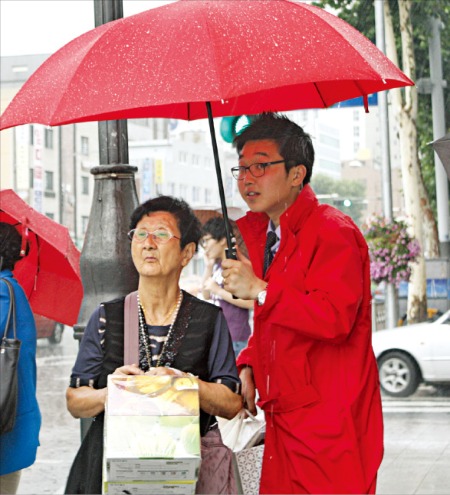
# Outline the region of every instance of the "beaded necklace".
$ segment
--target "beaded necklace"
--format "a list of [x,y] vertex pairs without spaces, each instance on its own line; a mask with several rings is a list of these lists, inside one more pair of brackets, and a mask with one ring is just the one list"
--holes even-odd
[[[144,314],[144,309],[140,302],[139,294],[137,294],[138,309],[139,323],[139,329],[141,333],[143,340],[148,364],[149,370],[152,366],[151,365],[152,361],[149,346],[149,338],[145,329]],[[182,291],[180,290],[177,304],[171,324],[168,331],[167,336],[162,348],[160,355],[156,364],[158,368],[161,364],[161,359],[164,353],[167,344],[173,332],[174,324],[177,318],[178,314],[183,298]]]

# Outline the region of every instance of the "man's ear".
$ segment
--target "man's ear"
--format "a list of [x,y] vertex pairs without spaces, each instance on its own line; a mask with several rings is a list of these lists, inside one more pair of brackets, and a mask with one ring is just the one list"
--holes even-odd
[[183,268],[188,265],[190,261],[194,255],[196,250],[195,242],[191,242],[186,245],[183,249],[182,254],[182,258],[181,263]]
[[291,169],[292,177],[292,184],[294,187],[298,187],[302,185],[307,173],[307,170],[305,166],[301,164],[296,166]]

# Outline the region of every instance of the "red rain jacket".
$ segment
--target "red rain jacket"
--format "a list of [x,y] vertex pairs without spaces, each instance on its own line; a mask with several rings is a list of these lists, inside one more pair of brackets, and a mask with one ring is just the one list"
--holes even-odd
[[[383,423],[377,366],[371,344],[371,299],[368,250],[364,238],[351,219],[333,207],[319,204],[311,188],[306,185],[295,202],[280,216],[281,244],[266,275],[268,283],[267,298],[262,307],[255,305],[254,330],[247,347],[238,357],[238,366],[252,365],[260,400],[258,404],[266,412],[266,435],[260,492],[274,494],[299,493],[374,493],[377,473],[383,454]],[[237,222],[249,252],[256,275],[262,278],[263,255],[268,219],[266,214],[249,212]]]

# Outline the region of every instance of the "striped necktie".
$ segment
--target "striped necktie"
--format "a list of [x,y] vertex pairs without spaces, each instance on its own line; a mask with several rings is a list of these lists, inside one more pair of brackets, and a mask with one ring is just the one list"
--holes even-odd
[[270,230],[269,232],[268,230],[266,241],[264,255],[263,276],[265,276],[266,272],[270,265],[273,259],[274,255],[272,251],[272,248],[275,244],[277,240],[277,236],[275,232]]

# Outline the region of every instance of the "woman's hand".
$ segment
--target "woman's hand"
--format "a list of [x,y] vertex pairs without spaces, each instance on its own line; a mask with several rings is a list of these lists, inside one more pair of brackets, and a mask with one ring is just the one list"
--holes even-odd
[[213,294],[217,294],[220,290],[221,288],[211,277],[207,279],[206,279],[203,284],[203,289],[213,293]]
[[184,372],[180,370],[170,367],[164,366],[160,366],[158,367],[151,367],[147,372],[143,373],[148,376],[160,376],[167,375],[183,377],[190,377],[194,376],[190,373]]
[[143,375],[144,373],[136,364],[133,364],[129,365],[125,365],[118,368],[111,374],[121,376],[132,375]]

